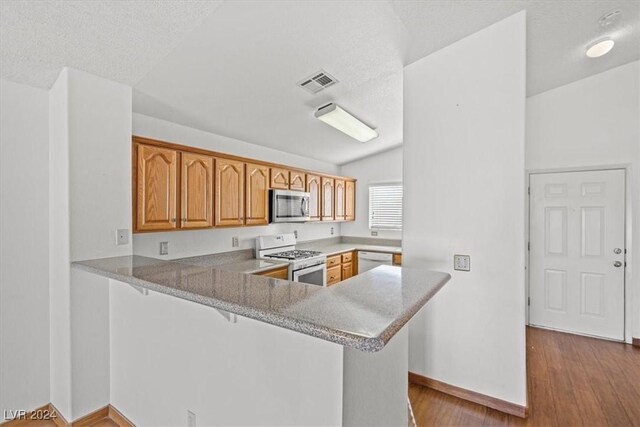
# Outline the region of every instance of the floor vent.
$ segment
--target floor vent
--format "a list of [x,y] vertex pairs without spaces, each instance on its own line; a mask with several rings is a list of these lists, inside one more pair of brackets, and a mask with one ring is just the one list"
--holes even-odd
[[337,83],[339,81],[324,71],[320,70],[312,75],[298,82],[298,86],[299,86],[314,94],[320,92],[320,91]]

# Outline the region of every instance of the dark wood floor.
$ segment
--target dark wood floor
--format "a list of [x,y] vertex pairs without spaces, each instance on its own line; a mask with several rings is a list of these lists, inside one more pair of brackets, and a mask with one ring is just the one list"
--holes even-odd
[[418,427],[433,426],[527,425],[545,426],[640,426],[640,348],[629,345],[534,328],[527,328],[527,363],[529,398],[529,418],[524,420],[417,385],[410,384],[409,394]]

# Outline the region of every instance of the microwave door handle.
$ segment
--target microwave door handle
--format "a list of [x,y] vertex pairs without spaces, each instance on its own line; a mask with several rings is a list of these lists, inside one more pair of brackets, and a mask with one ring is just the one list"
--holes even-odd
[[305,203],[307,203],[307,201],[305,197],[302,197],[301,200],[301,213],[303,217],[306,216],[308,210],[309,209],[305,207]]

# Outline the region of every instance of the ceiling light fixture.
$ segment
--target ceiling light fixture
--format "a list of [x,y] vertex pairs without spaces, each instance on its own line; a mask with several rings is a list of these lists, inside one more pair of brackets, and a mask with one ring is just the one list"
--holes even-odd
[[330,103],[318,108],[318,109],[315,113],[315,117],[344,133],[353,138],[361,142],[366,142],[377,137],[378,136],[378,132],[365,124],[361,121],[338,106],[334,103]]
[[586,55],[591,58],[595,58],[600,57],[608,53],[612,49],[614,45],[614,41],[610,39],[606,39],[598,41],[592,44],[587,48]]

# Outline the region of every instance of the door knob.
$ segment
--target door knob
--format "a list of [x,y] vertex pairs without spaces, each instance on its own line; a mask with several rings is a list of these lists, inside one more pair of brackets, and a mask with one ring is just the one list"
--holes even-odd
[[620,248],[616,248],[613,250],[614,254],[620,254],[622,253],[622,249]]
[[620,261],[616,261],[613,263],[614,267],[620,267],[622,266],[622,262]]

